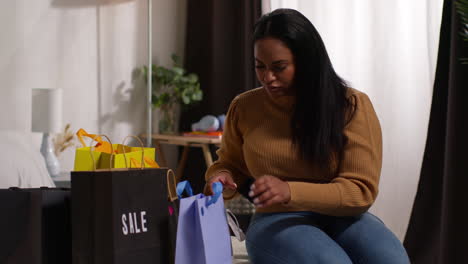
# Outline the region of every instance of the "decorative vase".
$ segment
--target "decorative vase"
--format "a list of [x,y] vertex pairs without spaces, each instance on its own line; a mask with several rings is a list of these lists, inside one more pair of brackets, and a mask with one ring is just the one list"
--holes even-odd
[[176,134],[178,133],[178,129],[180,113],[180,108],[179,104],[173,103],[169,104],[167,104],[160,107],[159,110],[159,120],[158,124],[159,128],[158,130],[160,134]]
[[60,173],[61,167],[60,169],[60,164],[54,152],[54,150],[49,133],[43,133],[42,142],[41,146],[40,151],[44,158],[46,165],[46,167],[51,177],[54,178],[58,177]]

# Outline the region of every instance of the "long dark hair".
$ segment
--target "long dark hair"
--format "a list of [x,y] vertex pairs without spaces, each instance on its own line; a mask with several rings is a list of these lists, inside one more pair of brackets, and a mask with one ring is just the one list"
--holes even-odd
[[343,132],[346,121],[347,111],[350,104],[346,97],[347,85],[345,81],[337,75],[332,65],[323,42],[318,32],[309,20],[298,11],[290,9],[278,9],[263,16],[256,22],[253,41],[268,37],[276,38],[284,42],[294,55],[295,66],[296,70],[293,83],[295,92],[295,104],[290,125],[291,127],[293,146],[297,149],[299,154],[302,158],[316,162],[321,168],[330,168],[331,163],[334,158],[340,158],[347,140]]

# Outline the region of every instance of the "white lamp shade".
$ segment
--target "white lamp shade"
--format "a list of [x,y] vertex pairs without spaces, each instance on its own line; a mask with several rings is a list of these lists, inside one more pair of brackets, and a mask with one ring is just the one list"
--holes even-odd
[[32,91],[32,132],[52,133],[56,133],[61,131],[62,121],[62,89],[57,89],[35,88]]

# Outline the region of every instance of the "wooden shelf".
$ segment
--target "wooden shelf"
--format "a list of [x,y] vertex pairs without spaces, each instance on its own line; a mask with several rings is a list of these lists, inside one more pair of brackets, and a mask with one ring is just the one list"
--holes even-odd
[[[174,145],[179,146],[184,146],[182,154],[176,170],[176,175],[177,181],[180,181],[188,157],[189,147],[197,147],[202,148],[202,150],[207,167],[210,167],[213,163],[213,161],[209,146],[210,145],[214,145],[219,147],[221,143],[221,138],[210,138],[194,136],[173,135],[159,134],[152,134],[151,137],[153,141],[156,148],[160,155],[162,166],[167,166],[167,162],[163,151],[160,144]],[[148,134],[144,134],[139,136],[146,138]]]
[[[221,138],[211,138],[195,136],[172,135],[160,134],[152,134],[151,137],[153,140],[157,140],[161,143],[167,142],[167,144],[170,144],[186,146],[188,144],[210,144],[219,145],[221,142]],[[146,137],[146,135],[142,135],[142,137]]]

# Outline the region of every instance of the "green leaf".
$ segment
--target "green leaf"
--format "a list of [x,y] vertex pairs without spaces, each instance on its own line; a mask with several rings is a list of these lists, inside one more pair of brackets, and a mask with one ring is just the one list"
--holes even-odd
[[183,103],[187,105],[190,104],[190,98],[186,95],[182,95],[182,99]]
[[184,69],[183,69],[179,67],[173,67],[172,70],[175,74],[182,76],[184,73]]
[[174,66],[179,66],[180,68],[180,57],[177,55],[173,53],[171,56],[171,58],[174,64]]
[[196,92],[192,94],[192,100],[195,101],[201,101],[203,97],[203,94],[201,90],[197,90]]
[[188,74],[187,77],[188,82],[193,84],[198,82],[198,76],[196,74],[190,73],[192,74]]
[[152,97],[152,103],[154,106],[155,102],[159,101],[158,100],[158,96],[153,94]]
[[153,96],[153,100],[152,101],[153,107],[157,108],[161,107],[162,103],[163,103],[160,96]]
[[153,74],[157,75],[158,76],[164,76],[165,74],[165,68],[163,67],[158,66],[160,67],[156,67],[153,72]]

